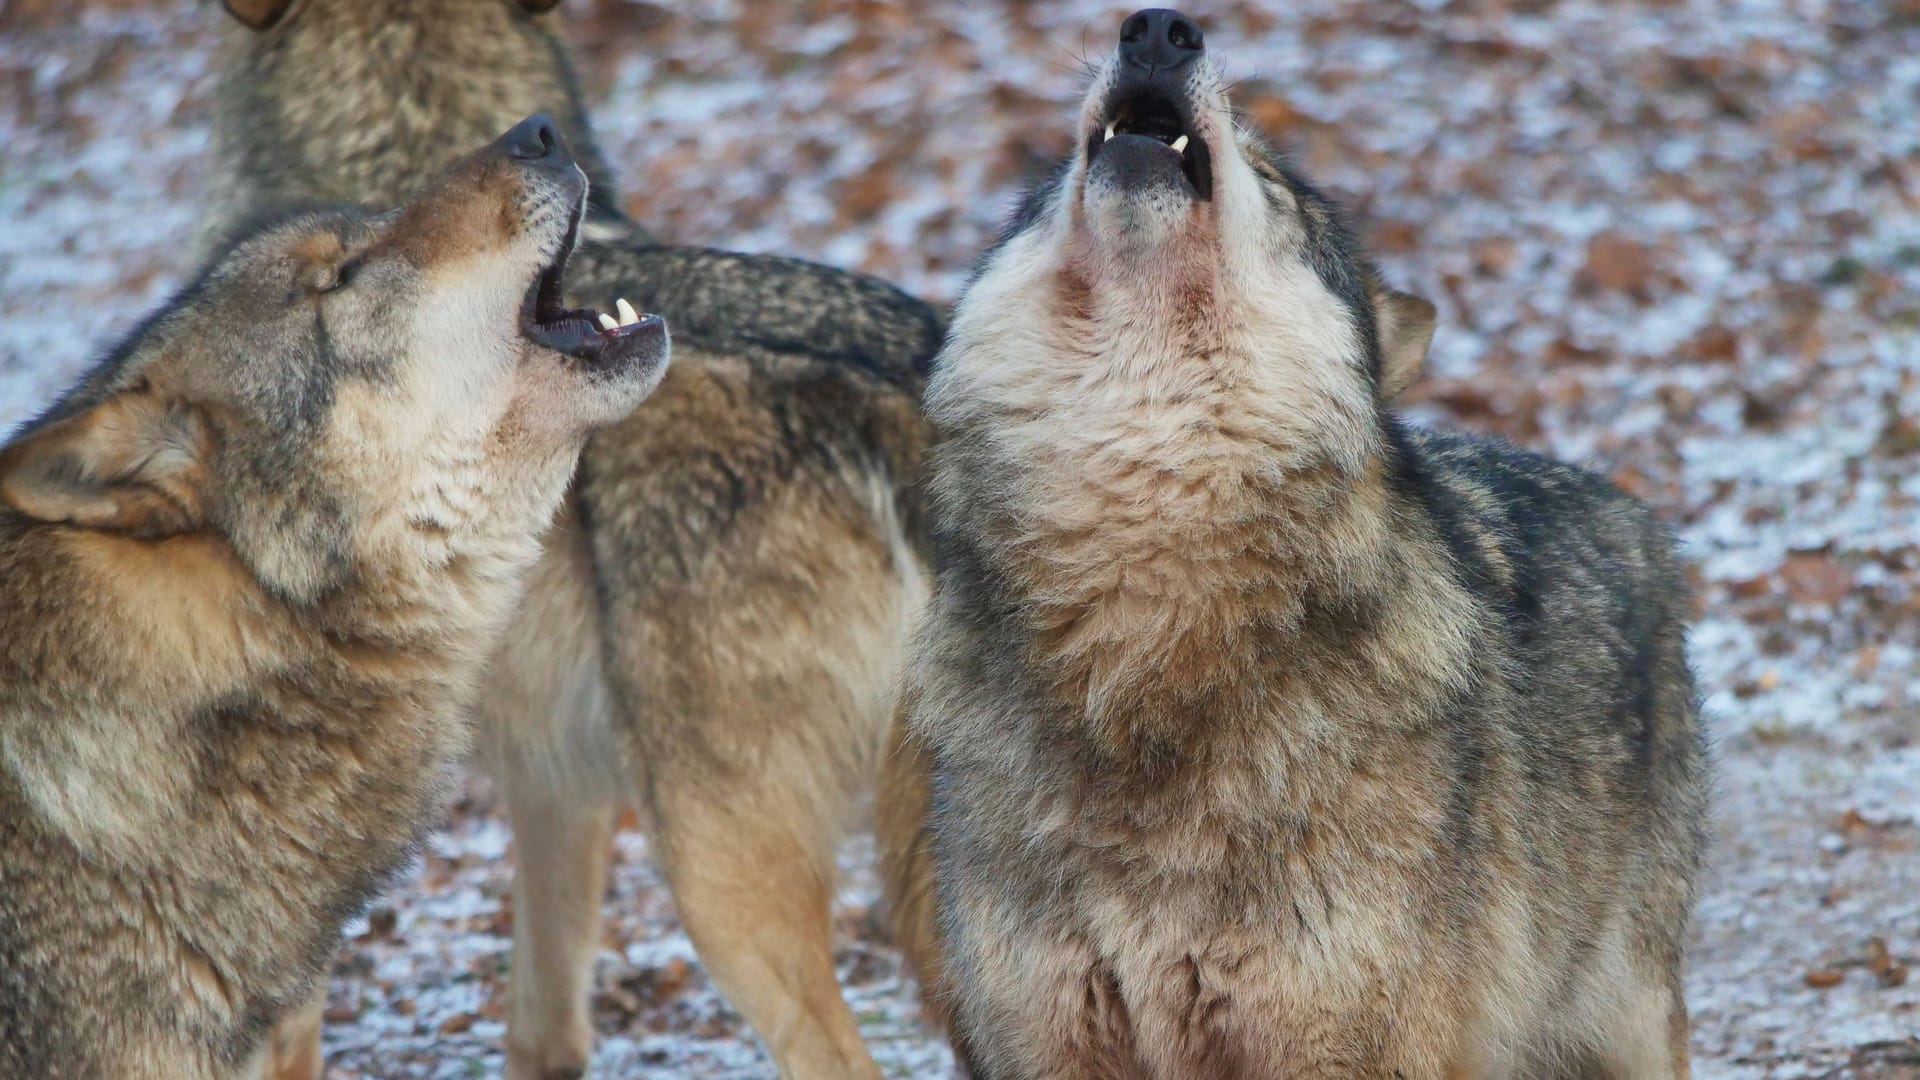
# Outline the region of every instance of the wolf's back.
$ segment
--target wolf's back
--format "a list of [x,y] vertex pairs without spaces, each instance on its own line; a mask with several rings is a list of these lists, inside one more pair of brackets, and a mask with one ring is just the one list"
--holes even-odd
[[636,244],[598,244],[588,241],[572,262],[568,285],[573,292],[624,296],[641,308],[666,314],[676,341],[718,351],[747,347],[805,354],[861,368],[918,396],[930,361],[940,345],[945,319],[936,308],[877,278],[788,257],[689,246]]
[[793,258],[668,245],[588,243],[569,265],[568,293],[602,306],[617,296],[667,317],[677,354],[687,363],[735,371],[733,399],[706,412],[707,430],[697,431],[666,408],[645,411],[628,426],[679,425],[687,429],[679,447],[708,443],[714,423],[745,426],[735,448],[681,463],[682,477],[647,479],[649,488],[670,483],[681,492],[669,498],[642,499],[622,475],[663,466],[626,449],[618,431],[591,444],[583,468],[583,498],[604,508],[594,519],[603,529],[650,502],[673,514],[704,506],[706,529],[689,519],[630,527],[640,533],[621,540],[657,548],[673,536],[693,548],[726,529],[725,520],[763,497],[782,497],[792,484],[880,485],[917,560],[929,562],[919,477],[932,430],[919,412],[926,373],[944,332],[944,318],[935,307],[877,279]]

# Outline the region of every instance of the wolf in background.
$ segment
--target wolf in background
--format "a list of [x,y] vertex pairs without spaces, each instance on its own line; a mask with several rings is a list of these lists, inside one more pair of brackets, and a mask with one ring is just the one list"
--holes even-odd
[[470,701],[590,429],[626,417],[662,376],[668,341],[658,318],[601,330],[596,312],[561,308],[559,281],[584,208],[585,180],[550,120],[531,117],[388,216],[345,210],[297,213],[251,231],[0,451],[0,1076],[222,1080],[259,1075],[273,1018],[311,996],[339,942],[341,924],[392,879],[432,820],[449,763],[466,748]]
[[1329,203],[1233,117],[1197,24],[1174,11],[1135,13],[1080,112],[1076,153],[1027,201],[958,304],[927,398],[944,437],[930,468],[938,582],[910,662],[906,705],[917,754],[931,763],[930,876],[901,878],[939,919],[930,973],[976,1078],[1250,1078],[1412,1080],[1512,1077],[1671,1080],[1689,1075],[1682,947],[1705,841],[1706,759],[1684,644],[1686,594],[1668,533],[1643,506],[1597,477],[1494,441],[1413,429],[1384,408],[1394,384],[1427,347],[1432,309],[1383,286]]
[[[621,295],[669,319],[677,362],[638,415],[594,437],[481,696],[478,742],[483,765],[503,788],[517,845],[507,1075],[517,1078],[579,1075],[590,1058],[588,997],[610,834],[620,805],[636,805],[687,930],[715,983],[762,1037],[784,1077],[878,1077],[834,977],[830,920],[836,849],[871,786],[886,743],[907,626],[924,597],[925,563],[918,481],[929,433],[918,398],[944,326],[933,308],[873,279],[791,259],[656,244],[622,215],[610,172],[595,149],[563,47],[539,18],[553,0],[226,0],[233,23],[215,101],[217,179],[210,233],[261,208],[341,199],[381,206],[404,200],[465,139],[537,108],[552,111],[596,181],[581,247],[569,266],[568,296],[603,304]],[[318,1071],[317,1003],[281,1031],[287,1077]]]

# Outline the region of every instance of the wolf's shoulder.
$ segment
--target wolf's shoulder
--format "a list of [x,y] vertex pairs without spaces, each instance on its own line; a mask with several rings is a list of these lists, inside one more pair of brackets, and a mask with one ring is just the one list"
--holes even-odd
[[1563,462],[1496,437],[1415,426],[1396,418],[1390,423],[1394,479],[1403,490],[1425,495],[1429,500],[1468,502],[1473,509],[1518,523],[1535,518],[1543,524],[1573,525],[1587,519],[1597,524],[1636,524],[1653,520],[1648,507],[1593,470]]
[[1497,438],[1414,426],[1396,418],[1389,423],[1390,482],[1401,496],[1429,519],[1459,565],[1481,583],[1548,591],[1581,585],[1672,600],[1683,590],[1672,533],[1648,506],[1594,471],[1552,459]]

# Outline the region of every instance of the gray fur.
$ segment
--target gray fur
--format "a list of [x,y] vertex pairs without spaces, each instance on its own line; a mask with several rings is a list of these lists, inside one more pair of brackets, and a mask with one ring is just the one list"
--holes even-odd
[[1190,102],[1186,133],[1212,150],[1211,199],[1170,198],[1163,171],[1142,183],[1138,141],[1118,174],[1089,153],[1130,92],[1119,61],[1098,78],[1080,122],[1085,146],[985,259],[957,311],[928,396],[945,436],[931,467],[938,582],[908,679],[913,736],[932,761],[932,848],[946,958],[943,992],[964,1058],[986,1080],[1082,1077],[1433,1080],[1556,1077],[1669,1080],[1687,1075],[1682,946],[1705,842],[1706,761],[1684,641],[1688,602],[1670,536],[1645,508],[1598,477],[1495,441],[1413,429],[1386,411],[1379,370],[1412,325],[1329,206],[1255,137],[1233,128],[1211,63],[1155,85]]

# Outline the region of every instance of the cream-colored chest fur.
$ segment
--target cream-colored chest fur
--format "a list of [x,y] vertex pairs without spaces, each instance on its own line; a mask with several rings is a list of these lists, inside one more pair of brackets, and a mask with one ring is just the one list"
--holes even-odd
[[1352,492],[1367,480],[1370,400],[1352,373],[1307,354],[1325,339],[1351,339],[1337,327],[1276,326],[1261,315],[1264,297],[1220,294],[1207,267],[1198,267],[1180,288],[1075,288],[1070,282],[1022,305],[1028,316],[979,324],[960,319],[950,351],[961,363],[934,387],[936,414],[975,441],[978,452],[940,479],[964,506],[993,520],[995,554],[1018,589],[1040,652],[1060,665],[1059,678],[1083,690],[1090,714],[1139,704],[1145,680],[1216,686],[1247,659],[1241,634],[1252,622],[1284,620],[1297,598],[1290,582],[1322,547],[1327,529],[1347,531],[1355,553],[1372,544],[1353,522]]

